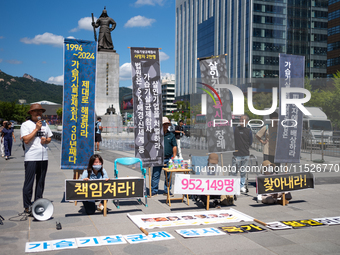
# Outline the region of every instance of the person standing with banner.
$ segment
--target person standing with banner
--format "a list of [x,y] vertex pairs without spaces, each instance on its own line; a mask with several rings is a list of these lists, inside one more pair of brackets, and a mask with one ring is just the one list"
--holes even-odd
[[[168,118],[167,117],[163,117],[162,123],[163,121],[164,142],[164,160],[163,164],[167,166],[169,161],[172,156],[176,156],[177,154],[177,145],[176,141],[175,136],[174,134],[168,131],[168,128],[171,124]],[[152,196],[156,196],[158,193],[158,187],[160,179],[161,171],[164,166],[154,166],[153,168],[152,177],[151,188],[152,192]],[[164,191],[163,195],[167,195],[167,190],[166,181],[164,184]],[[170,180],[170,173],[168,176],[168,183]],[[171,192],[172,183],[170,183],[170,190]],[[173,196],[171,193],[170,191],[170,195]]]
[[240,125],[234,128],[235,150],[237,151],[233,153],[234,156],[232,162],[232,167],[236,167],[236,171],[232,171],[231,174],[232,176],[236,176],[238,171],[240,171],[240,178],[241,176],[240,185],[240,192],[246,192],[245,183],[246,176],[246,172],[244,168],[248,165],[249,156],[250,154],[249,149],[252,143],[252,133],[251,129],[247,127],[249,119],[248,115],[242,115],[240,119]]
[[25,160],[24,164],[25,168],[25,180],[23,188],[23,203],[25,210],[24,212],[30,214],[31,212],[32,198],[34,179],[35,177],[36,179],[35,193],[34,200],[35,201],[43,197],[45,181],[48,165],[48,149],[47,145],[51,142],[52,133],[46,122],[41,120],[42,115],[46,110],[39,104],[32,104],[28,112],[31,116],[31,120],[28,120],[21,125],[21,136],[25,144]]

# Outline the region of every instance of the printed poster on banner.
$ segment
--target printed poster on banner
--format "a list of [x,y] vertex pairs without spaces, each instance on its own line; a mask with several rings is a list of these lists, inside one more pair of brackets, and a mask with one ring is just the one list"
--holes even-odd
[[[296,104],[283,104],[282,100],[280,100],[279,111],[279,118],[277,134],[277,138],[274,163],[300,163],[300,158],[303,120],[303,114],[301,110],[299,110]],[[292,102],[296,103],[296,100],[304,97],[303,93],[294,93],[294,88],[304,88],[304,77],[305,57],[303,56],[280,54],[279,57],[279,90],[281,94],[284,89],[288,89],[288,98]],[[282,107],[286,106],[285,115],[281,115]]]
[[203,58],[199,60],[200,69],[202,82],[198,86],[198,90],[204,91],[207,95],[206,129],[207,133],[208,150],[210,153],[217,152],[234,151],[234,136],[233,129],[230,125],[230,123],[226,124],[217,124],[213,127],[214,120],[221,120],[219,119],[231,120],[232,118],[230,102],[230,91],[225,88],[218,88],[218,84],[228,84],[229,80],[227,76],[226,55],[221,55],[208,58]]
[[193,212],[170,213],[142,215],[133,215],[127,214],[128,217],[140,228],[148,229],[170,227],[178,226],[195,225],[216,224],[225,223],[229,223],[245,221],[252,221],[254,218],[250,216],[231,208],[232,209],[226,210],[221,210],[202,212],[201,211]]
[[159,48],[141,48],[131,47],[131,59],[132,73],[133,95],[134,122],[135,142],[135,157],[140,158],[143,162],[143,167],[159,166],[163,164],[163,149],[164,143],[163,138],[162,115],[162,95],[160,75]]
[[240,178],[227,178],[229,177],[221,178],[201,178],[203,177],[194,178],[187,174],[176,174],[175,177],[174,190],[174,194],[180,194],[203,195],[240,195]]
[[83,169],[87,168],[88,160],[93,153],[94,149],[94,132],[95,114],[94,110],[95,102],[95,89],[96,67],[96,42],[73,39],[64,39],[64,82],[63,115],[62,143],[61,156],[61,169]]

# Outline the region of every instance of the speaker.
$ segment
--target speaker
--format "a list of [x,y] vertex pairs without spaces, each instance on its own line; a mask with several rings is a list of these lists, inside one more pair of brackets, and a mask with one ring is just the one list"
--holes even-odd
[[41,198],[34,202],[34,203],[32,206],[32,213],[34,218],[39,221],[44,221],[50,219],[53,213],[54,209],[54,207],[51,201],[47,199],[43,198]]

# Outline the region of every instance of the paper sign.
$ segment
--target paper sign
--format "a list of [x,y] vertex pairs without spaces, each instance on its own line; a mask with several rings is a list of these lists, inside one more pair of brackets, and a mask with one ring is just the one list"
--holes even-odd
[[213,195],[235,195],[233,194],[240,195],[240,178],[230,178],[226,177],[216,178],[191,178],[190,175],[184,174],[175,174],[174,194],[180,194]]
[[332,225],[336,225],[340,224],[340,216],[336,217],[333,217],[319,218],[312,219],[314,220],[325,224]]
[[153,241],[161,241],[173,239],[175,238],[170,234],[164,231],[159,231],[161,232],[153,232],[149,233],[148,238],[152,240]]
[[50,251],[52,250],[52,246],[50,241],[43,241],[41,242],[27,242],[25,247],[25,251],[26,253],[35,252],[39,252]]
[[52,249],[53,250],[58,250],[67,249],[78,248],[76,241],[76,239],[58,239],[60,240],[55,240],[51,241]]
[[145,242],[149,242],[153,241],[144,234],[134,234],[132,235],[125,235],[123,236],[128,243],[132,244]]
[[225,233],[221,231],[216,228],[201,228],[197,229],[187,229],[175,230],[178,234],[186,238],[199,237],[213,236],[220,235],[225,235]]
[[101,241],[102,244],[105,245],[110,245],[121,244],[125,244],[127,243],[125,239],[124,239],[122,235],[114,235],[112,236],[103,236],[99,237]]
[[270,222],[266,224],[266,228],[267,227],[273,230],[277,230],[292,229],[292,227],[282,223],[283,222],[277,221],[273,221],[275,222]]
[[96,237],[83,237],[81,238],[76,238],[76,242],[79,248],[84,247],[96,246],[100,246],[102,245],[101,240],[100,238]]

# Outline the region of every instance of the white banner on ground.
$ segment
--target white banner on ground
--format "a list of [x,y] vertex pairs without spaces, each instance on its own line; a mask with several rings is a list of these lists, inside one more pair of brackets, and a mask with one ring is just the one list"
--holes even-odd
[[220,235],[224,235],[227,234],[221,231],[216,228],[200,228],[198,229],[185,229],[175,230],[178,234],[186,238],[199,237],[203,237]]
[[204,195],[240,195],[240,178],[231,178],[227,177],[213,178],[191,177],[190,175],[184,174],[176,174],[175,177],[174,190],[174,194],[181,194]]
[[201,211],[192,212],[170,213],[157,214],[139,215],[133,215],[127,214],[128,217],[140,228],[148,229],[170,227],[178,226],[195,225],[215,224],[226,223],[231,223],[243,221],[253,221],[254,218],[238,211],[234,209],[227,209],[229,210]]

